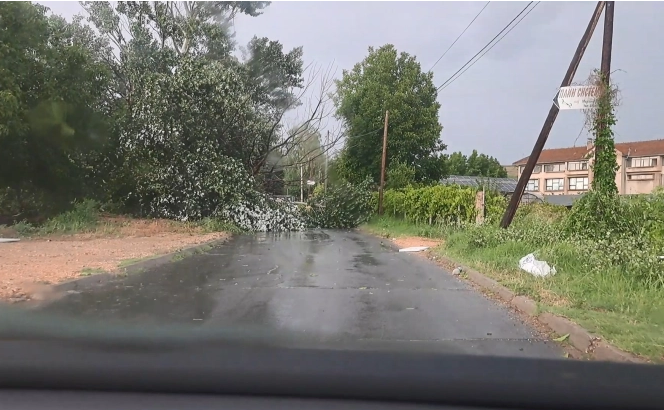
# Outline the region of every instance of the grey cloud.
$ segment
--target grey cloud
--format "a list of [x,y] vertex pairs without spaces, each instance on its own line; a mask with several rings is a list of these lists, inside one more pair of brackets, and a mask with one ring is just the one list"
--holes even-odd
[[[594,2],[542,2],[523,22],[462,76],[440,93],[442,137],[451,150],[469,153],[474,148],[497,157],[504,163],[510,163],[530,153],[558,87],[594,7]],[[262,16],[254,18],[240,16],[235,19],[238,44],[246,44],[254,34],[280,40],[288,48],[304,46],[305,61],[326,65],[334,62],[338,66],[337,75],[365,57],[368,47],[392,43],[400,50],[415,55],[427,71],[482,7],[481,2],[281,2],[271,3]],[[623,141],[663,138],[659,99],[664,93],[664,82],[658,81],[664,57],[657,45],[664,42],[664,27],[660,24],[664,11],[663,2],[617,2],[616,10],[613,59],[613,69],[623,69],[612,77],[622,89],[623,103],[617,112],[616,140]],[[527,2],[493,2],[433,71],[436,84],[440,84],[456,71],[524,7]],[[582,113],[566,111],[559,115],[546,147],[570,146],[576,141],[583,122]],[[581,81],[600,63],[602,28],[599,24],[575,79]],[[49,2],[53,11],[69,17],[81,9],[77,3]],[[583,132],[576,144],[584,143]]]

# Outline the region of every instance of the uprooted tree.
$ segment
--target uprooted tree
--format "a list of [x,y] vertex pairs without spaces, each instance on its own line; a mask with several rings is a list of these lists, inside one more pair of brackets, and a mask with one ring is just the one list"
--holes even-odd
[[[4,29],[0,33],[0,137],[0,211],[19,221],[28,216],[28,210],[48,214],[50,204],[69,204],[74,199],[93,198],[138,215],[191,219],[225,214],[247,229],[294,229],[302,222],[285,220],[292,210],[284,204],[278,205],[260,192],[267,177],[282,160],[299,135],[283,121],[286,113],[295,110],[301,114],[297,120],[311,132],[318,131],[329,114],[328,89],[332,79],[322,77],[320,95],[315,95],[317,79],[330,73],[303,68],[301,47],[286,52],[279,42],[256,37],[246,46],[243,58],[237,58],[229,22],[238,12],[256,17],[269,2],[83,2],[88,17],[77,16],[71,23],[48,13],[48,8],[28,3],[1,3],[0,15]],[[311,103],[303,104],[305,95]]]

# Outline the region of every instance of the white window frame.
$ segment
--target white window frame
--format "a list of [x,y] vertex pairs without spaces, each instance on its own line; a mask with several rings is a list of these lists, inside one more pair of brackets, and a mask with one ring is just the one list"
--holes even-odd
[[539,192],[539,179],[530,179],[527,184],[526,189],[527,192]]
[[544,172],[549,173],[560,172],[564,172],[565,170],[565,164],[564,162],[562,163],[558,163],[548,164],[544,165]]
[[[568,183],[568,189],[572,191],[587,191],[589,186],[589,178],[587,177],[570,177]],[[579,180],[581,180],[580,184],[581,186],[579,189]]]
[[634,181],[654,180],[654,174],[634,174],[628,176],[628,179]]
[[568,170],[571,171],[584,171],[588,170],[588,161],[576,161],[572,162],[568,162]]
[[[545,190],[548,192],[553,192],[564,191],[565,183],[565,179],[563,178],[547,178],[545,181]],[[560,189],[553,189],[556,184],[559,188]],[[557,184],[556,183],[555,185],[553,181],[557,181]]]
[[638,158],[631,158],[630,160],[630,164],[629,164],[631,168],[647,168],[657,166],[657,158],[655,157],[642,157]]

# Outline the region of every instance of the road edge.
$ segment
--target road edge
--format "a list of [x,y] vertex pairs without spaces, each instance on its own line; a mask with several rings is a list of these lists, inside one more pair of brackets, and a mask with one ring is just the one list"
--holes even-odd
[[[428,251],[424,253],[428,259],[446,266],[444,267],[460,267],[468,280],[484,290],[489,292],[518,311],[550,329],[559,336],[568,335],[567,341],[576,349],[586,354],[594,360],[633,363],[650,363],[649,361],[613,346],[567,318],[548,312],[541,313],[537,302],[526,296],[517,294],[493,279],[471,268],[457,262],[445,256],[435,255]],[[399,248],[392,240],[373,234],[381,239],[381,245],[388,247],[393,250],[398,252]]]
[[110,281],[133,274],[142,272],[148,269],[156,268],[166,264],[178,261],[197,254],[205,252],[215,246],[220,245],[231,239],[234,236],[230,233],[229,236],[182,248],[175,251],[150,257],[122,266],[111,272],[104,272],[80,278],[77,278],[62,282],[53,285],[52,289],[58,292],[79,291],[104,284]]

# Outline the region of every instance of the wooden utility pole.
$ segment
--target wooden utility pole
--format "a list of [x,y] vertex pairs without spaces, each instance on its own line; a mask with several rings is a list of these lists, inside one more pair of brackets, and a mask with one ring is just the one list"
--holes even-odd
[[329,140],[329,131],[328,129],[326,136],[325,147],[325,172],[324,189],[325,193],[327,189],[328,179],[328,167],[329,147],[328,148]]
[[384,124],[383,143],[382,157],[381,170],[381,175],[379,193],[379,198],[378,211],[379,215],[383,215],[383,195],[385,180],[386,163],[387,149],[387,141],[388,123],[389,111],[386,111],[385,116]]
[[303,166],[304,165],[300,164],[300,182],[301,180],[300,187],[300,197],[301,201],[299,202],[303,202],[303,188],[304,184],[303,175]]
[[[559,108],[553,103],[551,108],[545,121],[540,133],[517,184],[515,191],[512,195],[510,202],[503,216],[500,226],[506,229],[511,223],[521,200],[523,193],[546,142],[550,132],[559,112]],[[597,5],[590,21],[580,41],[560,87],[566,87],[570,86],[582,58],[600,18],[606,2],[599,1]]]
[[[601,73],[601,80],[604,84],[599,84],[604,91],[610,93],[610,76],[612,52],[613,29],[614,13],[614,1],[606,2],[605,13],[602,50],[600,71]],[[601,149],[595,143],[594,152],[595,158],[597,158],[598,154]]]

